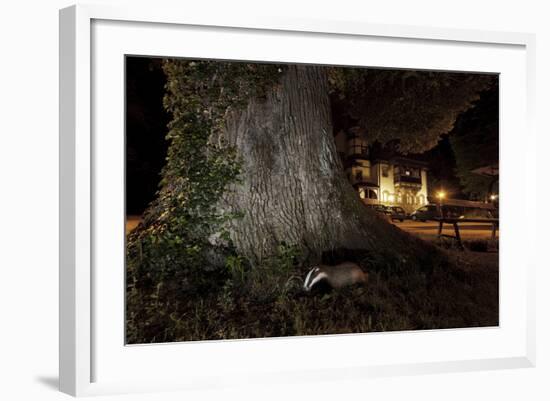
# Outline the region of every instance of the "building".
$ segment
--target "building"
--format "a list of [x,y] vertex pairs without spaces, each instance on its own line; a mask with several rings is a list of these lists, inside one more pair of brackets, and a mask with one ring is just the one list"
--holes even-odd
[[371,159],[369,152],[369,147],[364,139],[359,136],[349,135],[342,131],[336,135],[335,139],[337,150],[342,160],[347,177],[365,204],[382,204],[388,206],[401,206],[406,212],[411,212],[428,203],[428,169],[425,163],[412,159],[398,156],[394,156],[386,159],[382,158]]

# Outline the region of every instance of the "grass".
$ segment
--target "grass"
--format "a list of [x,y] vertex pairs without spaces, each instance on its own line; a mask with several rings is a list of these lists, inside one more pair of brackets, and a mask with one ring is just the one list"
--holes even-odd
[[157,285],[155,292],[137,288],[129,288],[127,330],[129,343],[141,343],[249,338],[412,330],[498,326],[498,253],[459,251],[451,247],[441,248],[448,258],[429,269],[407,268],[389,270],[380,265],[376,266],[360,255],[340,255],[339,259],[355,260],[370,276],[366,286],[344,288],[338,291],[321,291],[306,293],[300,288],[308,267],[284,266],[284,274],[278,274],[276,267],[270,266],[236,277],[232,275],[219,277],[213,285],[196,293],[181,292],[176,286],[164,296],[159,295],[162,291]]

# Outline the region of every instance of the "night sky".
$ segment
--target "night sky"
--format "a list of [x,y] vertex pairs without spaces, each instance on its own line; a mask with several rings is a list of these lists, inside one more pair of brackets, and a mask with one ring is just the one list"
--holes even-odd
[[165,161],[167,149],[167,142],[165,138],[170,117],[163,107],[164,86],[166,81],[164,74],[161,68],[161,59],[127,57],[126,61],[127,77],[126,141],[127,147],[126,206],[128,215],[140,215],[154,198],[160,179],[160,173]]
[[[126,120],[127,167],[126,174],[126,206],[128,215],[140,215],[154,198],[160,179],[160,173],[165,161],[167,146],[165,138],[170,117],[163,107],[164,86],[166,81],[162,68],[162,59],[126,57],[126,73],[127,97]],[[498,163],[498,85],[483,93],[474,107],[459,116],[453,130],[448,134],[442,136],[438,146],[423,154],[406,156],[427,162],[429,166],[429,190],[444,186],[456,198],[467,198],[468,194],[463,192],[457,175],[455,157],[450,136],[468,138],[472,135],[472,141],[477,141],[477,146],[481,148],[485,147],[484,160],[474,160],[469,162],[480,164]],[[337,105],[334,105],[334,125],[338,125]]]

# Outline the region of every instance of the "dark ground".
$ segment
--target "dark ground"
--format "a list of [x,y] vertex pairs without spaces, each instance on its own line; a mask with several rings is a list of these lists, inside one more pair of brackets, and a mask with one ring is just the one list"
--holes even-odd
[[199,297],[180,296],[169,305],[158,304],[156,308],[144,308],[138,297],[130,293],[129,301],[128,343],[140,343],[229,339],[351,333],[498,326],[498,253],[463,251],[455,250],[450,242],[442,249],[449,260],[424,271],[402,269],[391,272],[370,267],[368,261],[359,261],[362,268],[369,272],[369,283],[364,287],[357,287],[322,293],[306,293],[300,288],[306,271],[297,270],[286,276],[285,280],[261,275],[238,284],[231,280]]

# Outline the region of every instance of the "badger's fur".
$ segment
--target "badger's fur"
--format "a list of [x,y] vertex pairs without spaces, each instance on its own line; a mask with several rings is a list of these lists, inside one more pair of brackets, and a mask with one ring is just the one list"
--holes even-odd
[[350,262],[345,262],[340,264],[332,266],[326,265],[322,265],[314,266],[308,273],[305,279],[303,287],[306,291],[310,291],[315,285],[322,282],[326,282],[331,288],[336,289],[356,284],[364,284],[367,282],[368,274],[362,271],[360,267],[356,263]]

